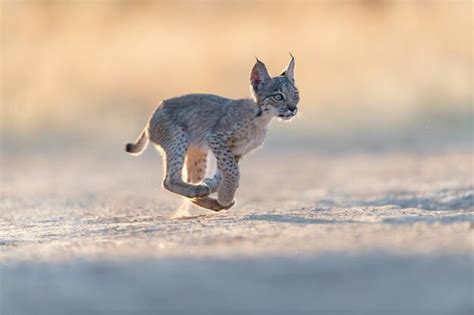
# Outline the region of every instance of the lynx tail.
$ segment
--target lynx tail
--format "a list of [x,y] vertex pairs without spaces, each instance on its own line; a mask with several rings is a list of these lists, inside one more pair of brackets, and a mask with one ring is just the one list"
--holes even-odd
[[125,149],[125,151],[133,155],[137,156],[141,154],[145,149],[146,148],[149,141],[149,139],[146,130],[144,130],[139,137],[135,143],[127,143]]

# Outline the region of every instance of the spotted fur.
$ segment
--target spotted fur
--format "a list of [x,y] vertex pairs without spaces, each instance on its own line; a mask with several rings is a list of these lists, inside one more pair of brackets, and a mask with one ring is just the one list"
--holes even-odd
[[[269,123],[274,116],[287,121],[296,115],[299,98],[298,90],[295,85],[294,70],[295,62],[293,56],[288,66],[280,76],[271,77],[265,65],[257,59],[250,76],[252,98],[234,100],[210,94],[191,94],[166,100],[161,103],[150,118],[144,130],[135,143],[126,144],[126,151],[137,156],[146,148],[149,139],[161,151],[164,158],[165,175],[162,187],[172,192],[190,198],[192,202],[202,207],[216,211],[232,207],[235,203],[234,198],[239,185],[240,173],[238,162],[243,156],[262,145]],[[205,178],[207,157],[209,150],[215,155],[217,163],[217,170],[211,178]],[[183,169],[186,169],[186,181],[183,181]],[[208,196],[217,191],[217,199]]]

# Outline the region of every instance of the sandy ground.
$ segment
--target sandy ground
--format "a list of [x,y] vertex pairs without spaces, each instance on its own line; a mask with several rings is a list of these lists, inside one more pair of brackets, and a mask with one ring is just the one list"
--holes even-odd
[[218,213],[182,206],[182,199],[160,188],[162,172],[160,158],[148,151],[144,157],[134,158],[119,153],[113,154],[7,155],[3,157],[0,209],[0,314],[316,314],[469,314],[474,311],[473,268],[474,217],[473,160],[470,152],[427,154],[404,153],[319,155],[308,153],[283,154],[263,149],[241,162],[242,180],[235,208]]

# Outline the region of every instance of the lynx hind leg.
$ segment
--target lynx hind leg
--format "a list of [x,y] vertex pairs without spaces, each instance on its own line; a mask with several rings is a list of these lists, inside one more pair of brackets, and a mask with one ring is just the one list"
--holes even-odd
[[197,183],[201,182],[204,178],[206,173],[207,161],[207,152],[202,152],[204,151],[194,148],[190,147],[188,150],[185,163],[186,167],[186,181],[189,183]]
[[183,133],[174,134],[174,135],[168,143],[161,144],[165,157],[165,166],[166,172],[163,184],[164,188],[170,191],[189,198],[204,197],[210,194],[210,190],[207,186],[202,184],[198,185],[194,185],[184,182],[182,178],[182,174],[186,153],[188,146],[188,141],[186,135]]

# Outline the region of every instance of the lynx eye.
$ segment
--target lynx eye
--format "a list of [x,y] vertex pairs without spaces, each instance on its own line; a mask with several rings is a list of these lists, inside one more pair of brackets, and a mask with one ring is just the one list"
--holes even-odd
[[278,101],[283,101],[284,99],[283,95],[281,94],[274,94],[272,97],[274,100],[280,102]]

